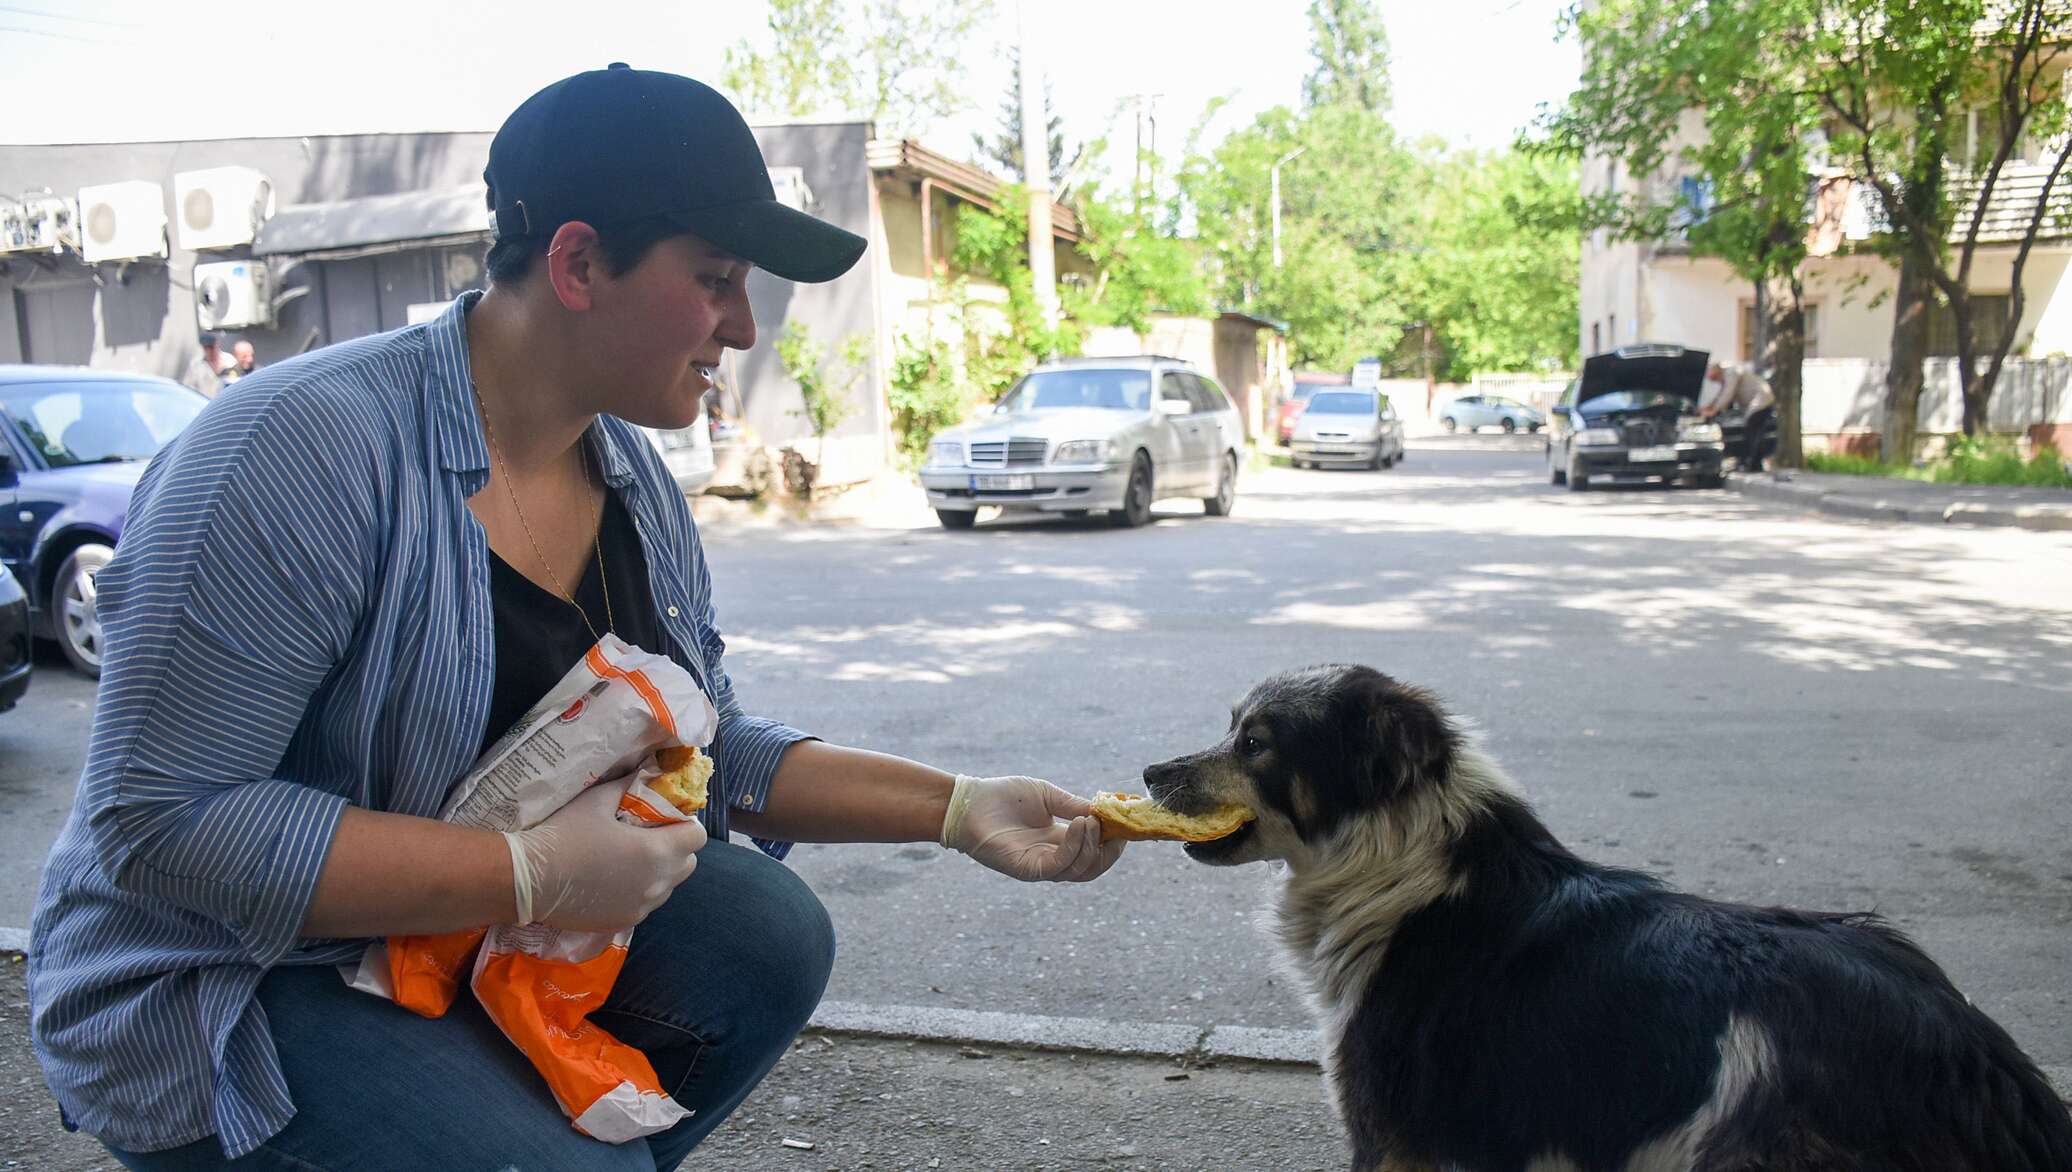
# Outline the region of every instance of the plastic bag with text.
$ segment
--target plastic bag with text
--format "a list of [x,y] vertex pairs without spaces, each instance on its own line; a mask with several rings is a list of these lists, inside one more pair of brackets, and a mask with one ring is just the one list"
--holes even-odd
[[[347,979],[356,987],[386,997],[426,1017],[443,1015],[455,999],[463,971],[486,1012],[544,1075],[559,1102],[580,1131],[616,1143],[666,1129],[689,1114],[663,1093],[646,1058],[585,1019],[605,1000],[623,962],[630,931],[614,934],[562,932],[542,924],[427,937],[394,937],[371,946]],[[640,651],[608,634],[455,785],[440,816],[445,820],[493,830],[522,830],[544,819],[593,784],[616,784],[625,790],[617,815],[624,821],[647,825],[690,818],[645,784],[663,772],[653,753],[668,746],[709,746],[716,729],[716,713],[694,679],[672,660]]]

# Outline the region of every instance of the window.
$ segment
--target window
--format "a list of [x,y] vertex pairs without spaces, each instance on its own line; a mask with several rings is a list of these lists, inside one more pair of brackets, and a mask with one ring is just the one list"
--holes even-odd
[[1193,400],[1187,391],[1186,376],[1177,372],[1166,372],[1160,382],[1160,400],[1184,402],[1188,405],[1190,415],[1194,409]]
[[1002,401],[998,409],[1002,413],[1038,410],[1088,408],[1139,411],[1148,410],[1150,379],[1143,370],[1091,368],[1046,371],[1030,374]]
[[[1759,332],[1754,303],[1742,302],[1740,306],[1740,339],[1738,348],[1741,362],[1754,363],[1759,357],[1755,350],[1755,340]],[[1816,303],[1804,304],[1805,359],[1820,357],[1820,305]]]
[[[2003,333],[2008,329],[2011,298],[2009,294],[1974,294],[1970,297],[1975,354],[1987,354],[1998,348]],[[1930,311],[1928,327],[1928,354],[1933,357],[1954,357],[1957,352],[1956,321],[1954,313],[1938,299]]]
[[148,460],[198,414],[206,399],[176,386],[147,383],[65,383],[19,384],[8,387],[0,404],[49,466],[58,467],[97,463]]
[[1192,391],[1191,395],[1197,411],[1211,413],[1234,409],[1222,390],[1211,380],[1202,376],[1188,375]]
[[1591,325],[1591,339],[1590,350],[1592,354],[1601,353],[1603,349],[1601,335],[1600,323],[1594,321]]

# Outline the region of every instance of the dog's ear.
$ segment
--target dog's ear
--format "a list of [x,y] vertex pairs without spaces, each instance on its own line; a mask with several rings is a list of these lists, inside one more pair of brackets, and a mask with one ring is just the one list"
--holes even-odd
[[1349,680],[1343,699],[1348,771],[1364,806],[1391,801],[1416,784],[1443,777],[1451,763],[1454,736],[1435,697],[1422,690],[1399,683],[1380,673],[1365,672]]

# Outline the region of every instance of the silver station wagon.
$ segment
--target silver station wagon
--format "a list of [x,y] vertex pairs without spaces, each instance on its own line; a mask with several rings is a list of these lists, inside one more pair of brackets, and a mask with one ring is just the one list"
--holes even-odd
[[1041,365],[1022,378],[987,414],[974,422],[940,433],[932,443],[920,476],[930,504],[946,529],[970,529],[981,506],[1082,515],[1105,509],[1114,525],[1129,527],[1148,522],[1153,501],[1177,497],[1201,499],[1209,516],[1227,515],[1234,503],[1243,432],[1238,413],[1218,384],[1179,359],[1147,356],[1067,360]]

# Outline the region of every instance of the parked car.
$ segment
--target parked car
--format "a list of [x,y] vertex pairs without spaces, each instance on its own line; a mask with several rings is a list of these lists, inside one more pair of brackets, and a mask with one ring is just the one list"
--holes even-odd
[[1722,484],[1723,436],[1721,427],[1696,415],[1710,354],[1671,345],[1639,345],[1589,357],[1556,406],[1545,449],[1550,482],[1583,492],[1593,481],[1688,481],[1704,488]]
[[74,668],[98,677],[101,661],[100,627],[96,611],[95,575],[113,556],[132,493],[149,459],[191,422],[208,401],[201,395],[168,379],[83,368],[0,366],[0,563],[16,575],[28,595],[35,632],[56,641]]
[[1499,426],[1506,434],[1519,430],[1538,431],[1547,419],[1541,410],[1528,404],[1499,396],[1476,394],[1458,397],[1441,407],[1439,417],[1440,426],[1449,433],[1461,427],[1472,432],[1484,426]]
[[715,461],[711,429],[706,412],[701,409],[693,423],[684,428],[669,430],[643,428],[681,489],[688,496],[699,495],[712,480],[715,472]]
[[1201,498],[1210,516],[1228,515],[1234,503],[1243,432],[1240,417],[1219,384],[1179,359],[1148,356],[1070,360],[1045,364],[1024,375],[984,418],[935,436],[920,475],[929,502],[946,529],[969,529],[980,507],[1077,514],[1104,509],[1118,526],[1138,526],[1148,521],[1153,501],[1174,497]]
[[28,688],[33,667],[32,632],[27,594],[6,566],[0,566],[0,713],[13,708]]
[[1379,469],[1391,467],[1404,456],[1402,424],[1388,397],[1371,390],[1336,389],[1318,390],[1296,421],[1290,447],[1295,467],[1343,465]]
[[1284,447],[1290,444],[1295,421],[1301,414],[1311,396],[1319,390],[1347,386],[1350,382],[1349,376],[1312,373],[1296,373],[1290,394],[1276,405],[1273,432],[1277,443]]

